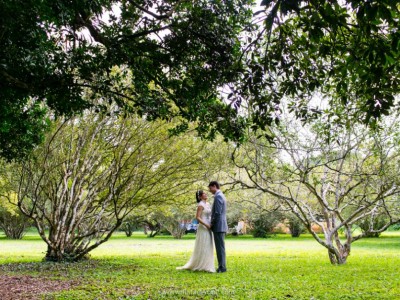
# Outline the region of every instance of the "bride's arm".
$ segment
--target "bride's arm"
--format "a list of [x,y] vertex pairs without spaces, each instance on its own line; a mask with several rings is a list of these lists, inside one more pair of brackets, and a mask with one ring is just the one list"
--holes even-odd
[[197,207],[196,218],[198,221],[198,222],[205,226],[206,228],[210,229],[210,225],[204,222],[201,217],[202,212],[204,208],[205,207],[199,206]]

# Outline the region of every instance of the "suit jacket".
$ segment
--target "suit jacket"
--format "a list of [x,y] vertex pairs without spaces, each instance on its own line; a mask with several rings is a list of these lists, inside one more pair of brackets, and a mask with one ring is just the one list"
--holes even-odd
[[227,204],[226,199],[222,192],[219,189],[216,194],[214,196],[214,202],[212,207],[211,218],[211,230],[214,232],[226,232],[228,231],[228,227],[226,217],[226,210]]

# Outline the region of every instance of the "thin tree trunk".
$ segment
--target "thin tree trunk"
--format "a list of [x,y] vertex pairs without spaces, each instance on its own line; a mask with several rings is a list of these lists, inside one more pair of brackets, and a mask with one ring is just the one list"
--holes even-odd
[[[327,242],[328,254],[331,264],[336,265],[342,265],[346,263],[347,262],[347,258],[350,254],[351,248],[351,232],[346,234],[350,234],[346,237],[346,241],[343,245],[340,240],[338,232],[336,231],[335,233],[331,234],[328,235]],[[333,243],[333,238],[336,245],[336,248]]]

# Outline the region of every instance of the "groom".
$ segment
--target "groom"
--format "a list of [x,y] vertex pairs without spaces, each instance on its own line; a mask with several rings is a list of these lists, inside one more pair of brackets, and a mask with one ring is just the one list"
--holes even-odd
[[218,267],[217,272],[219,273],[226,272],[226,264],[225,245],[224,238],[225,240],[225,235],[228,230],[227,222],[226,217],[226,199],[222,192],[220,191],[220,187],[218,181],[211,181],[208,186],[211,193],[214,194],[214,201],[211,214],[211,230],[213,231],[214,239],[217,255],[218,263]]

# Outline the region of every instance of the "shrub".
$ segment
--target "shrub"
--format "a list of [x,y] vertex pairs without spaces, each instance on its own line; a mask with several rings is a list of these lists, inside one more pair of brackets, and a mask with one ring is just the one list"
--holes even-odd
[[0,227],[4,232],[7,237],[11,239],[21,239],[25,234],[27,229],[30,227],[31,223],[29,219],[23,215],[17,212],[12,212],[0,206]]
[[295,215],[292,214],[287,216],[287,223],[292,237],[298,237],[305,231],[305,227],[304,226],[301,222]]
[[263,212],[258,215],[253,221],[253,229],[252,231],[253,237],[257,237],[264,238],[269,237],[273,232],[274,227],[283,219],[282,213],[275,211],[271,212]]
[[369,232],[372,230],[376,230],[382,228],[387,222],[384,217],[380,216],[373,218],[372,223],[370,219],[363,219],[360,223],[359,221],[358,225],[367,238],[370,237],[379,237],[381,233],[373,232]]
[[400,229],[400,223],[396,223],[398,224],[395,224],[389,227],[390,230],[395,231],[399,231]]

